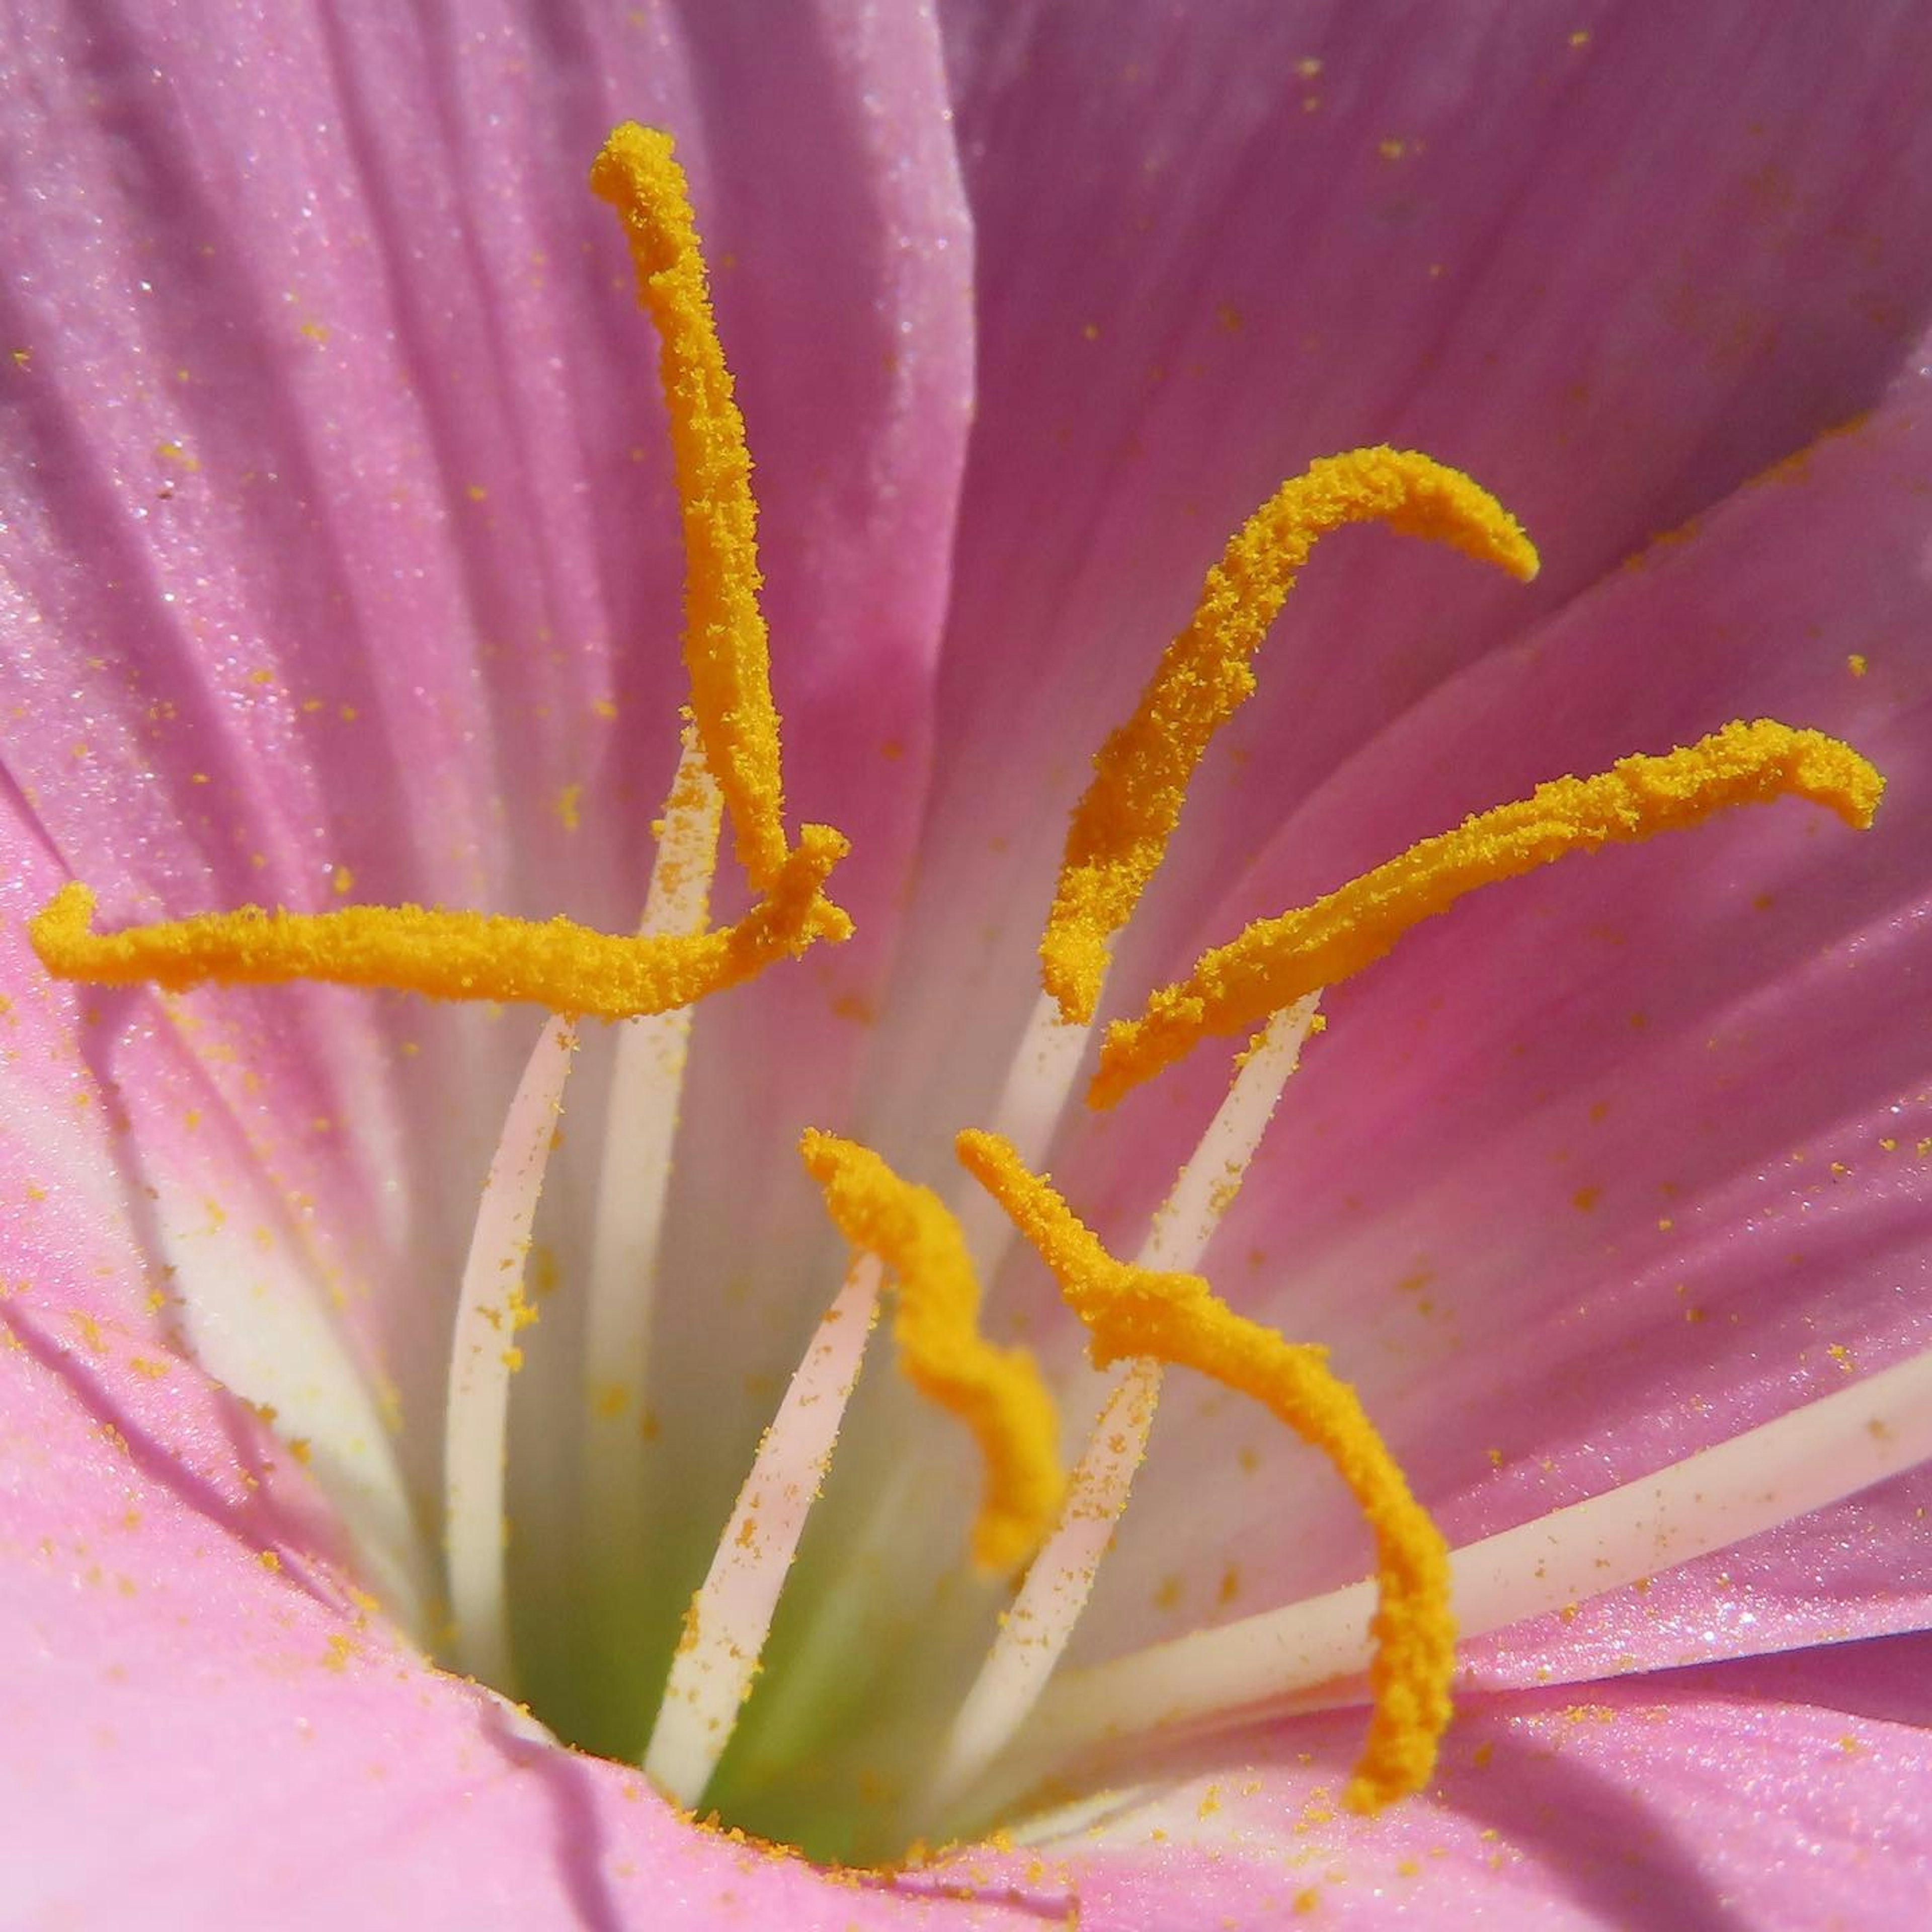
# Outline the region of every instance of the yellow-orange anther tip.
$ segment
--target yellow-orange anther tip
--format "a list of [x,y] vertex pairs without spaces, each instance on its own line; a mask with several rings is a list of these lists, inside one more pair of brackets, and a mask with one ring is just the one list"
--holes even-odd
[[613,130],[592,164],[590,182],[594,194],[621,211],[628,212],[648,200],[647,184],[674,176],[682,194],[682,170],[674,160],[675,142],[668,134],[634,122],[625,122]]
[[1872,825],[1886,788],[1886,780],[1874,765],[1848,745],[1820,733],[1799,733],[1792,789],[1832,810],[1853,830],[1868,830]]
[[43,908],[28,921],[29,939],[38,956],[51,973],[61,976],[69,962],[80,956],[80,945],[89,938],[97,900],[92,891],[80,881],[70,881],[60,887]]
[[[986,1186],[998,1174],[1018,1168],[1021,1164],[1016,1148],[1004,1136],[981,1129],[966,1128],[956,1132],[954,1144],[956,1158],[975,1180]],[[1043,1174],[1039,1178],[1043,1184],[1050,1181],[1050,1176]]]
[[1109,964],[1109,949],[1104,938],[1088,928],[1049,923],[1039,948],[1043,990],[1058,1003],[1062,1023],[1084,1026],[1094,1019]]
[[790,848],[785,833],[779,721],[770,687],[768,642],[758,598],[760,586],[749,451],[711,304],[700,240],[686,179],[668,134],[628,122],[614,129],[591,166],[592,189],[619,214],[637,272],[638,297],[655,327],[686,550],[685,654],[693,716],[733,827],[734,844],[755,890],[770,891]]
[[1476,560],[1494,564],[1522,582],[1534,580],[1540,569],[1540,555],[1520,523],[1494,494],[1467,476],[1421,452],[1382,446],[1348,452],[1311,466],[1310,479],[1334,478],[1351,488],[1387,478],[1400,497],[1400,506],[1387,513],[1391,528],[1446,543]]

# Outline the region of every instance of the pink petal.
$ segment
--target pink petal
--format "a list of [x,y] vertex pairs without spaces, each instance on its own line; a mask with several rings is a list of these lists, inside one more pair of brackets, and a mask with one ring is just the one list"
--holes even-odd
[[1932,1766],[1924,1684],[1928,1640],[1917,1636],[1568,1690],[1522,1694],[1464,1705],[1430,1792],[1364,1821],[1338,1806],[1360,1721],[1350,1713],[1196,1746],[1122,1782],[1093,1822],[1037,1848],[1047,1864],[1078,1867],[1082,1927],[1100,1932],[1156,1924],[1178,1932],[1280,1925],[1306,1912],[1316,1922],[1372,1925],[1454,1919],[1508,1927],[1917,1925],[1932,1848],[1919,1793]]
[[[699,26],[664,40],[620,15],[562,45],[542,11],[466,10],[459,43],[373,8],[266,20],[220,63],[208,60],[192,11],[93,34],[64,16],[20,39],[36,123],[20,132],[10,202],[25,437],[9,453],[24,524],[14,554],[20,621],[40,630],[16,675],[38,698],[35,734],[15,734],[10,767],[36,787],[76,867],[134,893],[190,884],[232,899],[272,885],[326,900],[330,866],[348,863],[368,896],[492,896],[548,911],[562,891],[590,916],[634,916],[644,869],[638,836],[676,758],[679,560],[649,329],[634,310],[614,224],[586,189],[586,155],[620,114],[649,115],[680,132],[721,269],[719,300],[760,443],[781,666],[805,710],[833,706],[852,736],[794,779],[800,808],[823,816],[860,792],[832,782],[860,739],[918,726],[944,579],[930,554],[947,535],[966,381],[957,202],[927,36],[802,16],[787,34]],[[548,806],[574,780],[596,836],[572,840]],[[778,206],[769,172],[804,152],[816,158]],[[708,100],[728,60],[731,112]],[[140,802],[125,778],[152,768]]]
[[0,1270],[20,1318],[71,1343],[110,1328],[141,1355],[142,1372],[158,1385],[182,1373],[184,1354],[228,1383],[227,1412],[250,1406],[277,1417],[284,1438],[303,1442],[344,1527],[329,1532],[332,1548],[351,1534],[364,1552],[364,1574],[400,1615],[422,1628],[428,1589],[417,1524],[368,1363],[352,1341],[344,1314],[370,1292],[353,1247],[313,1219],[313,1204],[278,1171],[283,1122],[259,1103],[232,1108],[210,1075],[191,1025],[158,1007],[50,982],[26,946],[26,918],[60,881],[61,869],[20,816],[16,797],[0,794],[0,985],[13,989],[0,1011],[0,1195],[8,1218]]

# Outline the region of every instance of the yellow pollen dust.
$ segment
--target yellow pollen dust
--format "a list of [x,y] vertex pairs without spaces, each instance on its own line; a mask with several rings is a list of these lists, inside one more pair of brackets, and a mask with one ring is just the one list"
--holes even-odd
[[1527,580],[1537,573],[1538,554],[1519,525],[1496,500],[1466,476],[1418,453],[1376,446],[1324,458],[1282,485],[1231,540],[1220,561],[1209,571],[1192,620],[1168,646],[1130,720],[1111,734],[1094,758],[1095,776],[1073,814],[1052,910],[1040,946],[1043,984],[1069,1022],[1090,1022],[1106,971],[1113,938],[1129,920],[1178,823],[1187,787],[1211,738],[1256,687],[1250,662],[1318,538],[1348,524],[1379,520],[1396,530],[1442,542]]
[[1186,1054],[1207,1035],[1240,1034],[1306,994],[1348,978],[1385,955],[1408,930],[1479,887],[1518,876],[1571,853],[1688,827],[1726,808],[1796,795],[1827,806],[1856,829],[1870,825],[1885,786],[1880,774],[1856,751],[1825,734],[1765,719],[1733,722],[1694,744],[1660,755],[1633,754],[1591,778],[1564,777],[1538,785],[1528,797],[1470,817],[1456,830],[1430,838],[1311,904],[1251,925],[1234,940],[1203,955],[1187,979],[1155,992],[1139,1017],[1110,1027],[1088,1099],[1103,1108]]
[[770,687],[768,639],[760,606],[755,504],[743,421],[718,335],[687,182],[668,134],[627,122],[614,130],[590,170],[590,187],[620,214],[635,268],[639,301],[656,329],[686,556],[685,651],[692,708],[708,762],[726,800],[737,855],[755,889],[769,889],[786,857],[778,716]]
[[784,862],[770,894],[734,925],[694,934],[645,937],[607,934],[560,916],[546,921],[416,907],[353,906],[313,915],[250,908],[98,934],[92,927],[95,896],[79,882],[64,885],[28,926],[34,950],[52,974],[104,985],[152,982],[174,991],[211,980],[235,985],[308,981],[401,989],[445,999],[536,1002],[558,1012],[612,1020],[675,1010],[749,979],[782,957],[799,955],[815,940],[848,937],[851,922],[819,890],[846,844],[828,828],[808,826]]
[[1375,1704],[1367,1736],[1346,1796],[1350,1808],[1367,1812],[1422,1788],[1433,1771],[1438,1740],[1450,1718],[1455,1637],[1447,1545],[1367,1417],[1353,1388],[1328,1368],[1324,1348],[1289,1342],[1274,1330],[1234,1313],[1198,1274],[1153,1270],[1120,1262],[1109,1254],[1046,1180],[1028,1172],[1010,1143],[995,1135],[968,1130],[955,1142],[961,1162],[992,1195],[1055,1276],[1066,1300],[1088,1330],[1096,1365],[1147,1357],[1192,1369],[1259,1402],[1331,1461],[1366,1519],[1376,1544],[1378,1598],[1370,1678]]
[[806,1168],[822,1189],[828,1214],[849,1243],[878,1256],[898,1283],[893,1335],[903,1372],[920,1393],[956,1416],[974,1434],[984,1462],[984,1492],[973,1536],[974,1562],[984,1572],[1008,1572],[1029,1559],[1057,1517],[1066,1486],[1057,1451],[1058,1419],[1034,1356],[1023,1347],[998,1348],[977,1331],[980,1292],[958,1224],[934,1191],[900,1179],[878,1155],[860,1144],[810,1130],[800,1143]]

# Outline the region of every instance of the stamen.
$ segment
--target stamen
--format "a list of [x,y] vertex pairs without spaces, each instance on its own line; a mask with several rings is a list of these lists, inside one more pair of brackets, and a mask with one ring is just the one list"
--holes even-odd
[[1030,1352],[1022,1347],[998,1348],[985,1340],[976,1328],[981,1293],[958,1225],[932,1190],[903,1181],[869,1148],[811,1130],[801,1142],[806,1168],[822,1188],[828,1213],[848,1242],[876,1254],[897,1279],[898,1293],[892,1330],[903,1372],[919,1391],[956,1416],[976,1436],[984,1462],[984,1490],[972,1540],[974,1561],[985,1572],[1009,1571],[1028,1559],[1051,1526],[1064,1493],[1054,1406]]
[[1139,1018],[1110,1026],[1088,1102],[1104,1108],[1192,1049],[1205,1035],[1240,1033],[1306,992],[1344,980],[1385,955],[1408,930],[1480,886],[1517,876],[1570,853],[1687,827],[1725,808],[1796,794],[1829,807],[1854,828],[1869,826],[1885,785],[1876,769],[1846,745],[1819,733],[1762,720],[1733,722],[1694,745],[1659,756],[1632,755],[1590,778],[1567,777],[1539,785],[1528,798],[1468,818],[1458,830],[1431,838],[1309,906],[1250,925],[1236,940],[1202,956],[1189,979],[1155,992]]
[[613,1019],[672,1011],[748,979],[780,957],[850,936],[851,921],[820,890],[849,844],[832,828],[808,824],[794,848],[784,832],[778,722],[770,688],[767,638],[758,603],[756,517],[743,426],[715,327],[688,189],[668,136],[628,122],[615,129],[591,169],[592,188],[621,214],[637,271],[640,301],[656,326],[687,557],[686,651],[693,718],[731,817],[737,854],[763,901],[734,926],[706,934],[620,938],[559,918],[543,922],[419,908],[356,906],[312,916],[252,908],[99,934],[91,930],[94,896],[77,881],[63,887],[29,926],[36,952],[55,976],[106,984],[280,983],[302,979],[410,990],[445,998],[536,1001],[560,1012]]
[[1090,1351],[1096,1364],[1147,1357],[1191,1367],[1260,1402],[1330,1460],[1368,1521],[1377,1549],[1376,1649],[1370,1669],[1375,1705],[1363,1751],[1346,1796],[1351,1808],[1368,1811],[1422,1787],[1433,1770],[1438,1738],[1448,1720],[1454,1648],[1445,1545],[1348,1384],[1333,1375],[1321,1347],[1289,1343],[1274,1331],[1234,1314],[1197,1274],[1149,1270],[1115,1261],[1046,1180],[1028,1172],[996,1137],[967,1130],[956,1142],[961,1161],[996,1196],[1055,1276],[1068,1302],[1091,1333]]
[[504,1508],[509,1376],[522,1365],[517,1334],[536,1317],[523,1295],[523,1268],[576,1043],[574,1023],[560,1016],[548,1022],[518,1084],[486,1179],[462,1279],[453,1333],[444,1433],[445,1540],[455,1655],[478,1679],[508,1692],[513,1683],[505,1595],[505,1550],[508,1528]]
[[1209,571],[1193,619],[1168,647],[1130,718],[1110,735],[1094,759],[1095,776],[1072,818],[1054,902],[1041,944],[1043,983],[1070,1021],[1092,1019],[1114,935],[1128,920],[1178,822],[1186,788],[1210,739],[1256,688],[1250,662],[1318,538],[1349,523],[1380,520],[1400,532],[1437,539],[1527,580],[1537,572],[1537,554],[1520,527],[1497,501],[1466,477],[1418,453],[1378,446],[1324,458],[1281,487],[1231,540],[1220,562]]
[[786,859],[778,716],[770,688],[768,640],[759,604],[755,506],[743,422],[716,330],[688,184],[668,134],[628,122],[614,130],[590,170],[591,188],[620,215],[636,270],[638,298],[656,328],[686,556],[685,652],[694,713],[708,761],[730,812],[736,852],[756,890],[771,890]]
[[[688,1007],[632,1020],[618,1030],[602,1146],[586,1298],[584,1436],[585,1513],[599,1526],[590,1557],[598,1581],[590,1594],[591,1615],[610,1643],[629,1645],[647,1555],[641,1429],[658,1254],[693,1016]],[[682,731],[681,758],[668,794],[639,932],[644,937],[700,933],[706,928],[722,802],[692,726]]]
[[[1157,1412],[1164,1370],[1160,1359],[1140,1356],[1118,1368],[1069,1484],[1067,1497],[1054,1529],[1030,1567],[940,1750],[928,1794],[932,1813],[944,1817],[1009,1743],[1039,1698],[1071,1640],[1126,1503]],[[1159,1210],[1136,1264],[1142,1268],[1196,1268],[1238,1190],[1314,1019],[1318,998],[1312,994],[1274,1017],[1240,1066],[1230,1091]],[[992,1196],[981,1190],[979,1198],[998,1212]]]
[[700,1800],[754,1684],[764,1645],[808,1514],[820,1490],[876,1317],[882,1266],[868,1255],[857,1260],[814,1336],[763,1439],[704,1582],[691,1601],[643,1768],[674,1802],[689,1808]]
[[[1932,1352],[1927,1352],[1640,1479],[1454,1551],[1450,1557],[1454,1613],[1466,1639],[1562,1610],[1765,1532],[1932,1460]],[[1334,1708],[1360,1700],[1359,1674],[1369,1661],[1370,1586],[1364,1583],[1145,1648],[1097,1665],[1063,1673],[1042,1698],[1030,1733],[1060,1763],[1092,1745],[1164,1730],[1204,1728],[1222,1717]]]
[[767,896],[733,926],[704,934],[648,938],[604,934],[560,916],[546,921],[416,907],[352,906],[314,915],[248,908],[96,934],[91,928],[95,896],[82,884],[69,882],[30,922],[30,938],[44,965],[56,976],[114,986],[152,982],[172,991],[200,983],[266,984],[308,980],[409,991],[446,999],[537,1002],[556,1012],[612,1020],[670,1011],[748,980],[782,956],[797,956],[818,939],[839,942],[850,935],[850,920],[821,894],[823,882],[848,848],[841,834],[808,825],[780,868]]

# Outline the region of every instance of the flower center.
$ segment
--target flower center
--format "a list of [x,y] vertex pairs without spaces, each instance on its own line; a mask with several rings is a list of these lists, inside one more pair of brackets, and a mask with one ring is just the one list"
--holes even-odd
[[[959,1124],[958,1159],[973,1182],[950,1203],[859,1143],[785,1121],[854,1259],[777,1408],[671,1654],[637,1661],[641,1762],[678,1802],[723,1802],[826,1854],[883,1856],[924,1830],[983,1825],[1024,1786],[1119,1730],[1214,1718],[1366,1669],[1367,1734],[1348,1801],[1369,1810],[1424,1786],[1450,1712],[1456,1619],[1469,1620],[1464,1553],[1450,1552],[1328,1351],[1236,1314],[1198,1270],[1317,1019],[1317,999],[1467,893],[1576,851],[1688,826],[1727,807],[1795,795],[1869,824],[1883,782],[1848,746],[1770,720],[1729,723],[1696,744],[1550,783],[1413,848],[1312,904],[1257,922],[1108,1030],[1088,1100],[1107,1107],[1214,1036],[1253,1036],[1228,1095],[1131,1264],[1110,1256],[1043,1175],[1103,1000],[1113,946],[1159,867],[1208,743],[1255,687],[1251,661],[1317,540],[1346,523],[1376,520],[1528,578],[1536,554],[1512,517],[1471,480],[1414,453],[1370,448],[1327,458],[1283,485],[1234,536],[1128,719],[1106,740],[1072,821],[1040,950],[1044,990],[987,1132]],[[788,835],[743,426],[716,330],[688,190],[667,136],[628,124],[611,135],[590,178],[621,218],[658,340],[685,538],[688,720],[638,932],[415,907],[348,906],[317,915],[247,908],[99,933],[88,887],[67,884],[32,923],[33,943],[51,973],[113,984],[331,981],[457,999],[533,1003],[552,1011],[504,1122],[458,1289],[443,1429],[442,1533],[450,1660],[513,1696],[522,1684],[504,1549],[509,1394],[535,1313],[523,1276],[581,1017],[619,1021],[585,1292],[580,1498],[619,1642],[653,1557],[640,1437],[657,1262],[693,1006],[853,928],[824,890],[847,842],[820,824]],[[1313,1677],[1230,1664],[1246,1636],[1205,1631],[1186,1666],[1150,1654],[1053,1678],[1128,1494],[1169,1366],[1200,1373],[1258,1402],[1331,1460],[1373,1535],[1373,1588],[1271,1613],[1339,1630]],[[959,1655],[921,1667],[934,1694],[827,1744],[828,1688],[850,1665],[840,1606],[880,1584],[868,1566],[921,1505],[889,1491],[836,1576],[811,1579],[820,1606],[788,1649],[770,1645],[774,1617],[886,1292],[898,1365],[913,1389],[971,1436],[982,1472],[969,1554],[979,1579],[954,1600]],[[1051,1384],[1031,1353],[980,1333],[981,1294],[1016,1227],[1051,1270],[1101,1368],[1118,1364],[1070,1478]],[[756,899],[734,924],[712,928],[707,909],[722,818]],[[744,1710],[767,1762],[791,1755],[795,1785],[767,1802],[724,1760]],[[1932,1408],[1903,1381],[1863,1404]],[[760,1672],[782,1652],[788,1682],[774,1700]]]

